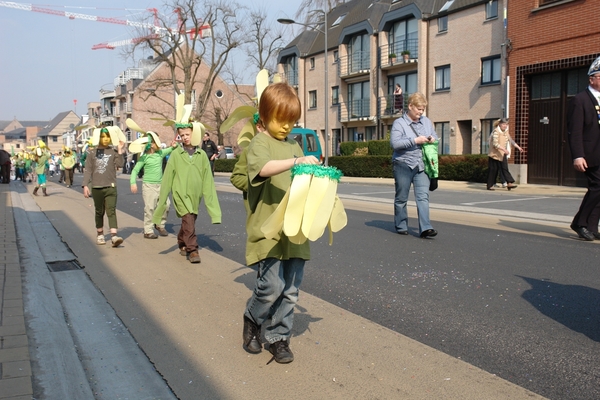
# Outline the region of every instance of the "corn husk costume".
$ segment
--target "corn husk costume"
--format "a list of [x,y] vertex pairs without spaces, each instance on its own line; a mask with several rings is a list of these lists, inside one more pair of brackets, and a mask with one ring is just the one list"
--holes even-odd
[[[341,230],[347,223],[347,216],[342,203],[336,193],[342,174],[338,168],[319,165],[300,164],[295,166],[291,169],[292,183],[276,210],[261,226],[261,230],[267,239],[276,239],[282,231],[295,244],[301,244],[308,240],[315,241],[323,235],[326,227],[329,227],[329,245],[333,244],[333,233]],[[221,133],[225,132],[238,122],[244,119],[248,119],[238,136],[238,145],[243,148],[247,147],[258,131],[256,125],[258,121],[258,108],[251,106],[240,106],[221,124]],[[261,70],[256,79],[257,101],[261,97],[263,90],[268,86],[268,70]]]
[[120,128],[116,126],[107,126],[103,127],[98,127],[93,130],[92,139],[92,146],[98,146],[100,137],[102,132],[108,132],[110,136],[112,146],[117,147],[120,142],[126,142],[127,140],[124,134]]
[[185,100],[184,92],[177,95],[175,107],[176,115],[175,120],[166,120],[163,118],[150,118],[153,120],[161,120],[166,121],[162,126],[175,126],[176,129],[183,128],[192,128],[191,145],[196,146],[200,145],[205,132],[208,129],[214,129],[209,126],[199,122],[190,121],[191,114],[194,106],[190,104],[184,104]]
[[128,149],[130,153],[142,155],[150,150],[152,143],[155,143],[160,149],[161,142],[158,136],[155,132],[143,130],[134,120],[128,118],[126,121],[126,125],[131,129],[138,132],[144,135],[134,141],[130,144]]
[[41,186],[44,196],[48,196],[46,189],[46,177],[45,173],[47,161],[50,159],[50,153],[46,145],[42,140],[38,140],[38,146],[36,146],[33,152],[34,156],[33,157],[36,163],[35,171],[37,175],[37,182],[32,194],[36,195]]

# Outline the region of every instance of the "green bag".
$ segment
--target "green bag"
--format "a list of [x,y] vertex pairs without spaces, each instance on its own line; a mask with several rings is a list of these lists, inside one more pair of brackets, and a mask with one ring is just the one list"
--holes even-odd
[[423,159],[425,166],[425,172],[429,178],[438,178],[439,174],[438,153],[438,141],[431,143],[425,143],[421,145],[422,149]]

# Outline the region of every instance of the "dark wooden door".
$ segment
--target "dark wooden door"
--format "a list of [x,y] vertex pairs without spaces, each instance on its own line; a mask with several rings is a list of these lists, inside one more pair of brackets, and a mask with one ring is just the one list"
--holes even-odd
[[560,178],[563,171],[563,148],[565,142],[562,136],[564,131],[563,126],[564,122],[563,113],[560,97],[551,99],[530,101],[529,125],[529,131],[527,155],[528,163],[528,183],[538,184],[561,185]]

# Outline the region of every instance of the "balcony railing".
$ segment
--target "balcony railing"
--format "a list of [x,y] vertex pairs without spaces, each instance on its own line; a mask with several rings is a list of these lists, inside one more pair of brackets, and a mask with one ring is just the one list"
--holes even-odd
[[340,122],[344,122],[366,120],[371,118],[370,107],[370,99],[363,99],[342,103],[340,103],[338,113],[338,119]]
[[298,86],[299,82],[298,81],[298,71],[296,70],[290,70],[292,69],[288,70],[284,73],[284,78],[290,86]]
[[340,57],[338,61],[338,75],[341,77],[346,77],[354,75],[366,74],[370,72],[371,67],[370,62],[371,62],[369,52],[367,51],[357,51],[347,56]]
[[141,68],[129,68],[114,79],[114,86],[117,87],[121,85],[125,85],[129,80],[134,79],[144,79],[144,70]]
[[[393,42],[388,45],[384,45],[380,47],[380,65],[383,67],[394,65],[397,63],[402,63],[402,52],[406,51],[410,51],[409,59],[414,60],[418,59],[418,39],[408,39],[406,40]],[[396,55],[396,60],[395,62],[389,57],[392,53]]]
[[396,100],[394,94],[383,96],[378,98],[378,116],[381,118],[397,118],[401,116],[401,110],[405,109],[406,105],[406,101],[407,97],[403,95],[403,104],[399,104]]

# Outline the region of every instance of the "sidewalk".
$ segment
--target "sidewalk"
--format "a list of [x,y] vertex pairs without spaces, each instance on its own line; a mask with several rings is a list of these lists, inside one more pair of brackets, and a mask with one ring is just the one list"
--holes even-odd
[[[61,302],[76,308],[82,301],[68,284],[69,276],[90,277],[126,327],[126,332],[112,330],[118,336],[129,333],[177,396],[182,399],[209,398],[233,399],[250,398],[276,398],[287,392],[288,399],[345,399],[390,398],[421,399],[542,398],[533,393],[461,361],[421,344],[305,293],[301,295],[294,330],[293,347],[298,359],[289,365],[267,364],[271,354],[248,355],[241,348],[241,315],[256,272],[206,249],[201,250],[202,263],[198,266],[190,264],[177,254],[173,236],[152,241],[142,239],[140,220],[126,214],[119,213],[120,232],[126,242],[118,249],[93,245],[93,208],[90,200],[83,200],[80,193],[49,183],[49,197],[33,197],[22,188],[20,195],[42,210],[35,220],[54,227],[85,270],[54,273],[65,281]],[[1,227],[0,257],[2,313],[0,317],[0,399],[32,399],[36,382],[30,366],[42,364],[28,350],[29,323],[24,316],[22,273],[10,189],[21,183],[0,186]],[[103,377],[83,366],[96,398],[105,398],[102,391]],[[130,380],[132,372],[122,365],[109,372],[119,382]],[[102,348],[92,348],[83,357],[82,363],[106,357]],[[60,310],[71,325],[83,317],[73,315],[72,309]],[[115,323],[102,320],[85,322],[88,327]],[[457,190],[469,190],[467,183],[452,183]],[[71,332],[86,329],[82,326],[71,326]],[[129,357],[128,352],[122,351],[122,358]],[[30,192],[33,185],[22,185]],[[45,353],[36,347],[36,355]]]
[[18,251],[10,188],[12,184],[0,184],[0,305],[0,399],[31,399],[33,394],[31,367],[24,311],[20,262]]

